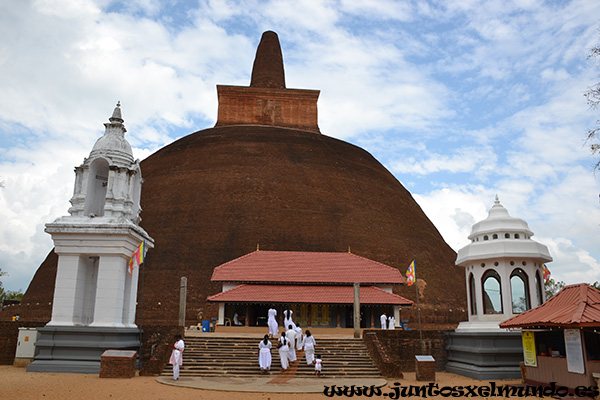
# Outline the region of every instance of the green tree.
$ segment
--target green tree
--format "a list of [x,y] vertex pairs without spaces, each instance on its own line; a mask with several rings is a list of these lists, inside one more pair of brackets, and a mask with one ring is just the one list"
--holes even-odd
[[[2,281],[0,279],[0,301],[7,300],[16,300],[20,301],[24,295],[21,290],[17,291],[6,290],[4,289]],[[0,268],[0,278],[3,276],[7,276],[8,274]]]
[[546,283],[545,281],[544,286],[546,299],[548,299],[557,293],[563,288],[566,286],[565,282],[561,281],[557,282],[552,278],[550,278]]
[[[592,154],[596,155],[600,154],[600,120],[597,120],[596,127],[588,130],[586,142],[590,147]],[[588,88],[588,89],[584,94],[587,100],[588,105],[593,109],[598,109],[600,106],[600,83],[597,83]],[[591,58],[600,59],[600,44],[592,48],[588,57]],[[594,171],[600,170],[600,159],[594,164]],[[600,63],[598,63],[599,67]]]

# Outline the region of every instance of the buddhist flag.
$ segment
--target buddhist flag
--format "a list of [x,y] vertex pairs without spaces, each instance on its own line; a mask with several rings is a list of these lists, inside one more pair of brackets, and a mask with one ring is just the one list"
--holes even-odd
[[145,241],[143,241],[138,247],[131,257],[128,264],[128,269],[129,275],[132,275],[133,270],[136,266],[138,267],[143,263],[144,259],[145,249],[146,251],[145,245]]
[[415,261],[413,260],[410,265],[407,271],[406,270],[407,281],[407,285],[410,286],[416,281],[416,276]]
[[543,277],[546,283],[549,282],[551,273],[545,264],[542,264],[543,268]]

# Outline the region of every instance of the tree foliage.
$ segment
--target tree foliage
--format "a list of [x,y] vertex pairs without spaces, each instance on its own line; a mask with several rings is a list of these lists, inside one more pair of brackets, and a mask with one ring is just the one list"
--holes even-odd
[[557,293],[563,288],[566,286],[565,282],[561,281],[557,282],[552,278],[551,278],[546,282],[544,283],[545,295],[546,299],[548,299]]
[[[600,120],[597,120],[595,128],[588,129],[588,133],[586,143],[589,144],[592,155],[600,155]],[[589,87],[587,91],[584,94],[587,100],[588,105],[593,109],[597,110],[600,106],[600,82]],[[600,45],[598,45],[592,48],[588,57],[593,58],[599,61],[598,64],[600,67]],[[600,170],[600,159],[594,164],[594,170]]]
[[[17,291],[6,290],[4,289],[2,281],[0,279],[0,301],[7,300],[16,300],[20,301],[24,295],[21,290]],[[0,278],[7,275],[6,271],[5,273],[0,267]]]

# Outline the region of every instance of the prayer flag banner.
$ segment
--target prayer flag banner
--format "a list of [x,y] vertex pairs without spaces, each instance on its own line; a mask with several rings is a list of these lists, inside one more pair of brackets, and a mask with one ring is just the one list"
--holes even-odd
[[546,283],[549,282],[551,273],[545,264],[543,264],[543,277]]
[[133,270],[136,266],[137,267],[142,264],[144,260],[145,248],[145,241],[143,241],[138,247],[130,259],[128,265],[128,269],[129,275],[132,275]]
[[407,281],[407,285],[410,286],[416,281],[416,276],[415,261],[413,260],[410,265],[407,271],[406,270]]

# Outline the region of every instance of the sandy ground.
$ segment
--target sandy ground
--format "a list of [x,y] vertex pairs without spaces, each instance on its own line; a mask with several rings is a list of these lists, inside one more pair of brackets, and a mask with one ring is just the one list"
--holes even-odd
[[[0,399],[42,399],[46,400],[117,399],[146,399],[153,400],[172,399],[183,400],[188,398],[199,399],[246,399],[250,400],[309,399],[322,399],[331,398],[321,394],[257,393],[219,391],[185,388],[166,385],[157,382],[155,377],[137,377],[130,379],[100,379],[98,375],[53,373],[27,373],[24,368],[19,368],[11,366],[0,366]],[[440,387],[445,386],[489,385],[489,381],[479,381],[448,373],[436,373],[436,382]],[[394,387],[394,382],[399,382],[403,386],[428,384],[424,382],[416,382],[414,373],[405,373],[405,378],[397,381],[390,381],[387,387],[382,389],[382,393],[392,393],[390,387]],[[495,381],[499,384],[519,383],[518,379],[511,381]],[[333,396],[333,398],[346,398],[346,396]],[[531,400],[537,397],[526,397]],[[440,396],[432,398],[448,398]]]

